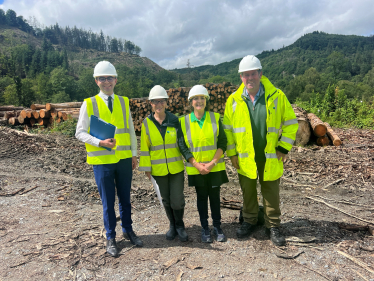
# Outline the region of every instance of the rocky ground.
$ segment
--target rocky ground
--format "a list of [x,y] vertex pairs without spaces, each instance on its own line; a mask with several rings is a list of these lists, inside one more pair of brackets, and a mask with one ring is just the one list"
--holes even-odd
[[[75,139],[56,135],[33,135],[0,126],[0,280],[374,280],[374,243],[373,228],[374,138],[373,131],[357,130],[336,130],[343,141],[342,147],[318,147],[314,145],[293,148],[285,165],[285,174],[281,181],[282,231],[287,236],[287,246],[275,248],[265,235],[264,227],[259,227],[248,239],[237,239],[235,233],[239,225],[238,210],[222,207],[223,228],[228,237],[227,243],[202,244],[199,237],[200,229],[194,189],[186,186],[186,226],[190,242],[166,241],[164,235],[168,227],[166,216],[157,199],[150,181],[141,173],[135,170],[132,189],[134,231],[144,240],[144,248],[135,248],[120,235],[121,231],[118,224],[117,239],[122,250],[119,258],[111,258],[105,254],[105,241],[102,220],[102,210],[93,176],[92,168],[85,163],[85,147]],[[233,207],[240,206],[241,196],[237,175],[228,160],[227,171],[231,181],[221,188],[222,201]]]

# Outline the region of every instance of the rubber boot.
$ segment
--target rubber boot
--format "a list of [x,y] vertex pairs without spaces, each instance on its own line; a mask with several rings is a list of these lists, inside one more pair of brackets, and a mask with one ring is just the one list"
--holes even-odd
[[169,207],[165,206],[164,206],[166,213],[170,223],[170,226],[168,231],[166,234],[166,239],[169,240],[174,240],[177,234],[175,226],[175,221],[173,213],[173,211],[169,205]]
[[173,211],[175,222],[176,231],[177,231],[180,241],[184,242],[188,241],[188,236],[185,230],[184,222],[183,221],[184,209],[179,209],[181,210],[173,210]]

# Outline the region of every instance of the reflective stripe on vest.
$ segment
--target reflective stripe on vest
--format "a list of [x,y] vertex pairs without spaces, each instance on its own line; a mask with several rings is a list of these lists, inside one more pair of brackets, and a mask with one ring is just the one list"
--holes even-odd
[[[216,150],[217,148],[217,140],[218,139],[214,138],[214,145],[208,146],[199,147],[195,148],[193,145],[191,132],[190,119],[191,118],[187,117],[185,119],[185,123],[187,138],[190,145],[189,149],[191,153],[192,152],[200,152],[205,151]],[[216,136],[217,134],[217,124],[216,119],[213,112],[209,112],[210,117],[213,130],[213,135]]]

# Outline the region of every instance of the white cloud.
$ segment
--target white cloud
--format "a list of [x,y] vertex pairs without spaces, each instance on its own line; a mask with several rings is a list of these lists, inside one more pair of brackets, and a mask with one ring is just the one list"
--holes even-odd
[[369,35],[374,34],[374,15],[373,2],[369,0],[357,0],[353,6],[352,1],[326,0],[305,1],[289,0],[272,0],[268,1],[250,0],[224,0],[220,1],[212,0],[179,0],[175,1],[155,0],[132,1],[128,0],[107,0],[96,2],[85,0],[6,0],[0,6],[3,10],[12,9],[27,19],[31,16],[35,16],[43,25],[51,25],[57,23],[61,26],[75,26],[99,32],[101,29],[106,35],[131,40],[142,48],[142,56],[146,56],[167,69],[185,67],[188,59],[192,65],[197,66],[204,64],[216,64],[238,58],[248,54],[258,54],[264,50],[277,49],[290,44],[306,33],[317,30],[329,33],[344,34]]

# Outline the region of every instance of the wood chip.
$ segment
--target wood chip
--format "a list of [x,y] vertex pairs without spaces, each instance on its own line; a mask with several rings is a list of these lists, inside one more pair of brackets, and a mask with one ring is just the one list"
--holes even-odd
[[49,210],[46,212],[55,213],[61,213],[65,211],[61,210]]
[[201,269],[204,267],[196,265],[187,264],[186,266],[190,269],[194,270],[195,269]]
[[290,256],[291,255],[280,253],[275,253],[276,256],[280,258],[287,259],[294,259],[296,258],[303,253],[305,252],[303,251],[301,251],[295,254]]
[[305,243],[309,243],[314,242],[318,239],[316,237],[310,236],[298,237],[293,236],[289,237],[286,237],[285,241],[286,240],[288,242]]
[[20,193],[20,195],[22,195],[31,191],[37,188],[39,186],[37,185],[33,187]]
[[184,272],[180,270],[179,274],[177,275],[175,280],[177,281],[181,281],[182,275],[183,277]]
[[338,226],[341,230],[342,229],[353,231],[365,231],[369,229],[369,227],[368,225],[364,225],[350,224],[349,224],[342,223],[338,224]]
[[174,264],[176,264],[179,260],[180,262],[180,258],[178,257],[174,257],[174,258],[170,260],[165,263],[164,264],[163,266],[167,269]]

